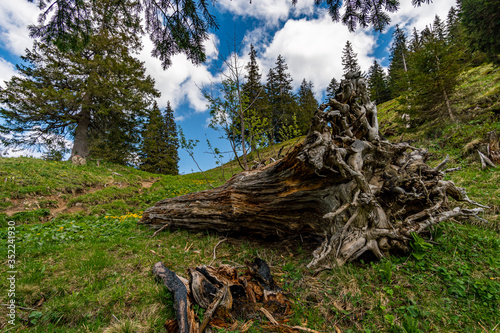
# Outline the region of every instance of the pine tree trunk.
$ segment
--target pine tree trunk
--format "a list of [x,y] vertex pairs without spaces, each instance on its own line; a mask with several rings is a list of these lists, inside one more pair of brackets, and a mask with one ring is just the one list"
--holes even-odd
[[448,197],[482,206],[469,199],[464,190],[443,179],[446,160],[434,169],[425,164],[428,151],[414,148],[406,144],[393,144],[380,138],[375,105],[370,101],[364,79],[357,76],[342,81],[340,93],[327,104],[322,104],[314,115],[307,138],[282,159],[261,169],[242,172],[234,176],[224,185],[215,189],[164,200],[145,211],[140,222],[158,229],[168,223],[168,227],[203,231],[208,229],[223,233],[242,235],[252,234],[267,237],[283,237],[300,234],[306,234],[324,237],[324,243],[314,252],[310,267],[317,265],[325,258],[334,257],[339,265],[357,258],[368,250],[381,259],[392,251],[408,251],[412,233],[422,233],[431,226],[453,217],[476,216],[483,208],[470,209],[449,207]]
[[448,113],[450,117],[453,122],[456,122],[456,119],[453,114],[448,97],[448,96],[444,88],[443,89],[443,98],[444,98]]
[[84,108],[79,115],[75,132],[75,136],[71,155],[72,157],[76,155],[86,158],[89,154],[88,134],[88,130],[90,122],[90,113]]

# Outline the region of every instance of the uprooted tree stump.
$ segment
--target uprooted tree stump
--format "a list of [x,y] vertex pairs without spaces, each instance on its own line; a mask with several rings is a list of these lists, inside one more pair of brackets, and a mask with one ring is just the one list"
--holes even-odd
[[[414,148],[405,143],[393,144],[380,137],[376,106],[369,98],[365,80],[357,73],[342,81],[339,93],[326,104],[321,105],[312,119],[310,129],[305,139],[282,159],[260,169],[242,172],[234,176],[225,184],[217,188],[160,201],[145,211],[140,222],[157,229],[164,227],[214,231],[242,235],[281,236],[307,234],[324,237],[324,241],[314,253],[309,268],[317,265],[325,258],[334,257],[339,265],[355,259],[367,251],[372,251],[379,259],[394,251],[408,251],[412,233],[420,234],[430,227],[451,218],[477,217],[485,207],[469,199],[464,189],[458,187],[451,181],[443,181],[447,159],[434,168],[426,164],[427,150]],[[480,207],[472,209],[453,207],[449,197]]]

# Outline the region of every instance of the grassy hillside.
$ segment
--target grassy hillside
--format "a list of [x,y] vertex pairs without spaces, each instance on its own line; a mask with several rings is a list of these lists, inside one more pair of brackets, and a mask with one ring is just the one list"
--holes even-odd
[[[151,272],[152,265],[160,260],[184,277],[187,267],[212,263],[214,248],[224,236],[208,233],[192,234],[182,230],[161,232],[153,238],[151,229],[136,224],[143,210],[158,200],[210,188],[201,173],[173,177],[146,173],[130,168],[110,164],[74,166],[67,162],[50,162],[28,158],[0,159],[0,237],[5,245],[8,239],[8,220],[16,223],[16,290],[17,326],[8,332],[161,332],[163,323],[174,316],[171,294],[155,282]],[[460,90],[453,98],[462,121],[460,125],[450,124],[437,128],[431,124],[408,130],[400,120],[401,106],[394,100],[379,106],[383,131],[391,135],[391,140],[411,139],[414,145],[429,147],[433,155],[431,163],[438,163],[446,154],[450,154],[453,166],[461,166],[462,170],[447,176],[467,189],[472,199],[493,207],[483,214],[490,224],[449,221],[434,230],[434,242],[413,245],[421,256],[408,255],[378,262],[366,255],[361,261],[315,274],[305,268],[316,245],[303,242],[301,237],[274,243],[264,243],[258,240],[231,238],[217,246],[216,263],[241,264],[257,255],[270,264],[277,281],[294,303],[288,325],[298,325],[325,332],[335,332],[334,325],[344,332],[498,332],[500,328],[500,236],[500,169],[481,171],[476,156],[467,154],[465,147],[469,142],[482,139],[487,130],[498,129],[499,72],[492,67],[485,66],[465,73]],[[221,167],[204,173],[214,187],[237,170],[236,162]],[[265,332],[266,318],[257,316],[248,332]],[[7,306],[0,306],[0,329],[9,329]],[[0,304],[8,304],[9,299],[5,281],[0,292]],[[1,246],[0,254],[6,268],[8,252],[6,246]],[[3,269],[0,278],[7,282],[7,269]],[[298,140],[292,140],[285,145],[284,152]],[[274,151],[264,151],[260,156],[270,156]],[[465,119],[470,112],[477,112],[470,120]]]

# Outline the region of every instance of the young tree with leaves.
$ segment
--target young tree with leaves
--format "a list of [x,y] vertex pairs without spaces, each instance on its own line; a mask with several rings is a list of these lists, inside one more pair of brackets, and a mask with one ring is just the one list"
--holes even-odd
[[169,101],[163,115],[155,101],[153,107],[148,116],[148,120],[142,135],[143,139],[140,154],[140,160],[139,169],[152,173],[178,175],[178,160],[179,162],[178,152],[179,142],[178,144],[177,130],[172,109]]
[[[1,128],[4,145],[25,147],[40,145],[50,145],[55,137],[73,137],[72,155],[88,156],[91,151],[98,152],[104,141],[108,150],[116,153],[111,159],[115,159],[120,154],[119,162],[126,163],[128,157],[134,154],[137,147],[134,137],[138,126],[153,98],[160,95],[154,87],[154,80],[145,74],[144,64],[133,57],[129,52],[138,51],[141,46],[140,37],[134,33],[139,27],[138,19],[128,26],[123,24],[123,17],[114,11],[113,0],[100,0],[92,10],[92,27],[94,33],[84,48],[78,51],[62,52],[52,45],[36,42],[32,50],[28,50],[23,59],[27,64],[17,66],[21,76],[15,76],[6,83],[6,88],[0,91],[0,98],[4,103],[0,110],[0,115],[5,121]],[[106,154],[97,154],[99,158],[111,158]]]
[[344,77],[350,73],[354,73],[361,72],[361,69],[358,63],[357,57],[357,53],[354,52],[350,41],[347,41],[345,46],[342,52],[342,63],[344,75]]

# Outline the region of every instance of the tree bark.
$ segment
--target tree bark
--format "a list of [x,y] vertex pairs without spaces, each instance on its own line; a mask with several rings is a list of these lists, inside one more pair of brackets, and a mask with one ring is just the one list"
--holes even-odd
[[[320,106],[312,119],[309,132],[304,141],[298,145],[282,159],[261,169],[242,172],[234,176],[224,185],[218,188],[161,201],[145,211],[140,222],[157,229],[167,224],[172,228],[184,228],[192,230],[212,230],[223,233],[260,235],[265,237],[304,234],[317,235],[326,239],[314,253],[309,268],[317,265],[326,257],[334,257],[339,265],[355,259],[368,250],[380,258],[387,256],[392,251],[408,251],[412,232],[422,233],[431,226],[453,217],[476,216],[485,207],[469,199],[464,190],[443,179],[446,160],[437,167],[432,168],[426,164],[427,150],[412,147],[405,143],[393,144],[380,138],[376,106],[371,102],[367,92],[366,81],[357,73],[351,73],[341,84],[341,92],[327,103]],[[467,209],[451,207],[448,197],[480,206],[483,208]]]
[[87,110],[83,109],[78,118],[77,125],[75,132],[75,136],[72,150],[71,157],[78,155],[84,158],[88,157],[89,153],[88,136],[88,130],[90,122],[90,114]]

